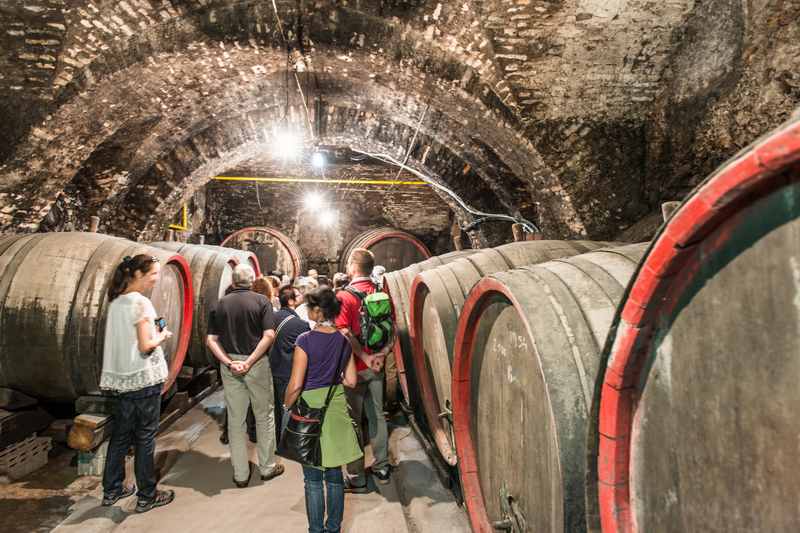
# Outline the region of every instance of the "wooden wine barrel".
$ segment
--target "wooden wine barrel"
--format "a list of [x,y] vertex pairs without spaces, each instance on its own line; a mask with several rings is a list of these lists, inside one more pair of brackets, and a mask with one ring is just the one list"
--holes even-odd
[[386,366],[386,402],[389,406],[396,401],[398,385],[403,398],[402,399],[409,408],[418,405],[412,357],[411,339],[409,333],[409,289],[415,276],[420,272],[446,264],[457,259],[473,253],[477,250],[463,250],[432,257],[426,260],[395,271],[385,273],[383,277],[383,290],[389,295],[392,302],[396,336],[392,353],[387,357]]
[[251,252],[257,257],[260,271],[266,273],[277,270],[293,278],[302,275],[305,271],[305,262],[300,247],[288,236],[276,229],[262,226],[263,227],[248,227],[237,231],[228,236],[221,244],[221,246]]
[[494,274],[479,281],[467,297],[457,329],[452,384],[455,440],[459,456],[458,467],[470,521],[474,532],[494,532],[493,524],[504,522],[523,531],[572,533],[585,531],[584,489],[586,428],[602,347],[625,288],[647,246],[641,244],[602,250]]
[[455,465],[458,459],[453,446],[451,391],[451,371],[456,330],[461,309],[470,289],[484,276],[521,266],[584,253],[607,245],[608,243],[585,241],[562,241],[542,240],[507,244],[496,248],[486,249],[438,267],[420,273],[415,277],[409,290],[409,326],[415,374],[428,427],[443,458],[451,465]]
[[231,285],[233,268],[243,260],[252,265],[253,253],[216,246],[199,245],[176,242],[152,242],[152,246],[177,252],[185,258],[189,264],[192,275],[194,294],[194,315],[191,340],[184,365],[196,368],[202,368],[216,363],[216,359],[207,347],[205,342],[208,334],[208,323],[210,311]]
[[159,258],[162,267],[160,280],[149,295],[157,312],[165,318],[174,336],[163,345],[170,369],[168,385],[174,381],[184,361],[190,339],[193,313],[193,289],[188,263],[181,255],[143,244],[99,234],[74,232],[70,233],[44,233],[13,236],[0,241],[0,386],[18,390],[43,400],[69,402],[82,395],[99,393],[99,381],[102,364],[105,321],[108,306],[107,291],[116,268],[124,257],[144,253]]
[[687,198],[654,239],[621,304],[604,351],[589,446],[590,474],[595,483],[587,492],[587,506],[598,506],[603,532],[671,532],[800,531],[800,478],[795,469],[800,431],[800,223],[800,117],[748,147],[699,185]]
[[384,266],[387,272],[395,271],[425,260],[431,257],[431,253],[425,245],[411,234],[392,228],[379,228],[366,231],[357,236],[347,245],[342,253],[340,261],[340,271],[346,272],[348,260],[353,250],[359,248],[365,248],[371,251],[375,257],[375,264]]
[[203,244],[204,245],[195,245],[223,254],[230,254],[232,264],[235,266],[242,263],[249,264],[253,269],[258,278],[264,274],[261,269],[258,258],[253,252],[220,246]]

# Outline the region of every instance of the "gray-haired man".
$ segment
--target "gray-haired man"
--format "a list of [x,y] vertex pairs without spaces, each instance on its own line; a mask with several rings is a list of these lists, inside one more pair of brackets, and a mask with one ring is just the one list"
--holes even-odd
[[230,445],[234,484],[241,488],[249,485],[250,472],[246,441],[246,420],[248,404],[252,404],[256,422],[257,448],[261,478],[266,481],[283,473],[285,467],[275,462],[275,428],[273,388],[270,365],[262,356],[267,352],[275,337],[272,306],[267,298],[250,290],[256,275],[249,265],[242,264],[235,267],[233,274],[234,290],[219,300],[209,318],[209,333],[206,344],[221,364],[221,373],[228,413],[228,434]]

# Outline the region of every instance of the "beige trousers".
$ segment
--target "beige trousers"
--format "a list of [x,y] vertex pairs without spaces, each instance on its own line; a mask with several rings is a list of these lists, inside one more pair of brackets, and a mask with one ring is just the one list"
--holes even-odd
[[[221,374],[228,414],[228,433],[231,457],[235,480],[243,482],[249,479],[250,471],[246,440],[246,421],[248,405],[251,405],[255,416],[259,467],[261,475],[269,475],[275,466],[275,430],[273,384],[268,358],[262,356],[245,375],[234,375],[226,366],[221,366]],[[236,361],[245,360],[247,356],[229,353],[230,358]]]

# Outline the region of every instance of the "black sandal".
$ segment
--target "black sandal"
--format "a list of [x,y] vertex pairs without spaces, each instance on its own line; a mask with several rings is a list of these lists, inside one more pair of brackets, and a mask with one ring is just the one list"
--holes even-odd
[[146,501],[138,500],[135,511],[138,513],[144,513],[154,508],[166,505],[170,503],[174,500],[175,494],[173,490],[167,490],[165,491],[156,491],[155,497],[150,501]]

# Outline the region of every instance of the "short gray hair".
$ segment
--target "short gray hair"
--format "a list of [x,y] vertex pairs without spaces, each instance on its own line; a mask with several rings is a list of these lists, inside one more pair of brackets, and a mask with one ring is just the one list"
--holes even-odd
[[233,272],[232,279],[234,286],[248,288],[252,286],[255,280],[255,273],[253,269],[250,265],[242,263],[234,267]]
[[295,280],[294,287],[299,290],[301,294],[305,294],[313,290],[317,289],[319,285],[317,281],[313,278],[309,277],[300,277]]

